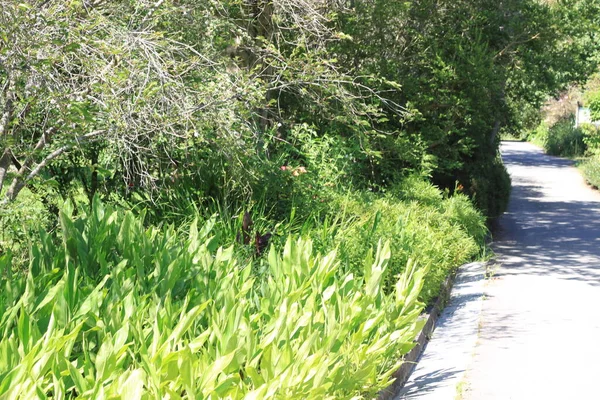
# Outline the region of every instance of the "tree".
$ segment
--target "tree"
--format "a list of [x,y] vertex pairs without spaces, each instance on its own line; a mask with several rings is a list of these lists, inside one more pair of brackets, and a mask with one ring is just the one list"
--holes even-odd
[[[478,0],[474,1],[421,1],[417,2],[363,0],[351,2],[354,6],[340,17],[340,29],[353,38],[336,49],[345,68],[358,76],[365,75],[378,76],[397,83],[402,89],[389,94],[394,101],[414,110],[417,117],[400,123],[393,118],[382,119],[390,135],[372,142],[376,150],[381,154],[379,176],[388,181],[395,165],[406,171],[421,169],[432,176],[435,183],[452,191],[458,182],[489,215],[500,215],[508,199],[508,178],[497,157],[499,133],[501,129],[516,129],[523,103],[538,108],[545,97],[557,92],[570,82],[583,79],[590,70],[590,54],[586,55],[579,39],[583,32],[564,2],[550,4],[534,1],[509,0],[503,1]],[[568,5],[591,3],[585,0],[571,0]],[[572,50],[567,44],[574,41],[579,44]],[[589,11],[586,18],[593,18]]]
[[[83,154],[88,147],[102,142],[106,148],[101,156],[82,161],[94,172],[102,163],[121,179],[122,187],[153,187],[161,182],[161,166],[175,163],[173,154],[201,134],[208,121],[226,118],[231,111],[222,111],[221,104],[236,96],[236,88],[225,73],[215,68],[218,64],[163,30],[163,24],[175,9],[159,2],[149,6],[142,2],[72,2],[31,0],[27,2],[2,1],[0,16],[0,102],[1,118],[0,140],[4,149],[0,161],[0,190],[8,179],[12,180],[2,201],[7,202],[15,199],[23,187],[39,177],[48,165],[75,150]],[[203,80],[205,85],[193,84]]]

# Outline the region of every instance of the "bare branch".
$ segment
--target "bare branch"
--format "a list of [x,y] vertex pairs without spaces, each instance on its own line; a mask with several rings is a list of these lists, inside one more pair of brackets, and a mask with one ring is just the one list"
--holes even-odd
[[[77,137],[74,142],[60,147],[49,154],[40,162],[31,171],[24,179],[24,177],[33,161],[33,154],[24,161],[22,165],[7,191],[5,197],[0,204],[3,205],[15,200],[20,192],[27,184],[31,180],[37,176],[48,164],[50,162],[69,150],[77,144],[88,141],[104,133],[104,130],[99,130]],[[49,142],[51,138],[50,133],[44,135],[38,142],[34,150],[34,154],[46,146]],[[0,167],[3,165],[0,162]],[[0,168],[0,173],[3,171]]]
[[9,148],[5,149],[1,157],[0,158],[0,193],[2,190],[3,186],[6,175],[11,163],[10,150]]
[[[42,169],[46,167],[49,162],[55,159],[64,153],[72,148],[76,144],[69,144],[61,147],[57,149],[45,157],[28,175],[25,180],[25,184],[32,179],[40,173]],[[106,132],[102,130],[98,130],[78,137],[74,140],[77,144],[88,141],[91,139],[101,135]]]

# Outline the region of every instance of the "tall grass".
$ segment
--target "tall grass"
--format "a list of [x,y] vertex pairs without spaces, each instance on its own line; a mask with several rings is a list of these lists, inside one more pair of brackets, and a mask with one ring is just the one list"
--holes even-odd
[[[287,220],[277,222],[269,216],[269,212],[260,202],[250,209],[254,223],[253,232],[263,233],[272,232],[271,242],[280,246],[284,246],[286,237],[291,234],[310,238],[316,250],[325,253],[337,247],[342,269],[363,277],[363,262],[368,253],[376,249],[379,240],[389,241],[392,252],[386,288],[392,288],[397,276],[402,273],[409,260],[413,260],[428,270],[420,300],[430,304],[437,298],[442,283],[456,267],[477,257],[484,245],[484,239],[488,233],[483,215],[474,208],[468,197],[459,193],[449,197],[428,182],[413,176],[384,194],[355,191],[328,194],[329,201],[315,212],[297,214],[293,208]],[[224,239],[233,241],[241,230],[241,208],[236,219],[227,209],[213,207],[205,217],[216,214],[220,216],[216,228]],[[224,221],[229,221],[226,227]]]

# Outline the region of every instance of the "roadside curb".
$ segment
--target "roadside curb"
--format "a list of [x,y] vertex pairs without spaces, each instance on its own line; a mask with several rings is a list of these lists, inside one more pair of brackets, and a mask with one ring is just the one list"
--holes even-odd
[[411,351],[404,356],[404,362],[392,376],[396,380],[389,386],[380,392],[377,398],[379,400],[390,400],[399,395],[401,390],[409,379],[416,366],[418,360],[425,349],[427,343],[431,337],[431,335],[435,328],[436,323],[450,296],[451,291],[458,272],[462,266],[461,266],[448,277],[443,284],[438,298],[429,314],[425,314],[422,318],[427,320],[416,340],[416,344]]
[[[404,358],[404,362],[392,376],[396,379],[389,387],[379,393],[378,400],[420,399],[433,397],[443,399],[455,398],[456,388],[464,376],[470,363],[470,359],[478,337],[479,325],[489,262],[473,262],[460,266],[444,283],[439,297],[430,313],[424,316],[426,323],[416,339],[416,345]],[[432,333],[439,327],[439,332],[432,340]]]

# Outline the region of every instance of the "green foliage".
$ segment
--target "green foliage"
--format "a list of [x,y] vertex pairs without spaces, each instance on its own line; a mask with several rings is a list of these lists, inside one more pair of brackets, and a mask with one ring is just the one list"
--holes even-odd
[[[492,203],[492,199],[506,194],[504,171],[496,165],[499,132],[513,132],[535,125],[534,112],[545,97],[590,74],[598,60],[595,22],[597,6],[590,0],[500,2],[455,0],[410,2],[389,0],[320,3],[311,0],[243,2],[236,1],[120,2],[97,2],[90,8],[80,2],[31,2],[7,3],[0,26],[4,61],[0,69],[0,82],[6,89],[0,104],[8,120],[5,145],[27,166],[14,177],[17,185],[6,198],[12,201],[21,186],[58,181],[63,198],[83,189],[90,200],[97,193],[105,199],[153,204],[150,217],[155,221],[189,214],[195,203],[204,206],[214,200],[228,204],[262,202],[280,216],[288,215],[293,207],[305,215],[330,198],[332,190],[364,189],[386,191],[413,173],[430,178],[438,186],[453,192],[457,180],[488,216],[499,215],[506,198]],[[309,171],[296,178],[285,175],[280,167],[291,167],[290,171]],[[10,164],[8,154],[3,154],[0,164]],[[19,48],[19,52],[5,53],[8,47]],[[42,146],[28,158],[39,142]]]
[[592,124],[581,124],[580,128],[583,134],[583,142],[586,144],[587,154],[594,155],[600,155],[600,129],[596,126]]
[[495,218],[500,216],[507,209],[511,188],[511,181],[507,171],[499,155],[493,162],[487,163],[480,168],[471,172],[471,180],[467,182],[469,192],[472,196],[475,204],[477,208],[490,218]]
[[545,122],[541,122],[537,127],[526,133],[527,139],[533,143],[543,148],[547,140],[549,132],[549,128]]
[[354,196],[346,196],[337,200],[334,204],[334,209],[343,210],[343,215],[352,217],[351,223],[345,222],[343,227],[336,233],[335,240],[340,249],[340,254],[348,269],[357,275],[361,275],[362,262],[381,237],[389,238],[392,251],[392,257],[389,264],[390,278],[387,282],[389,288],[393,287],[393,283],[398,275],[403,273],[409,260],[416,260],[428,270],[421,299],[428,304],[437,298],[442,282],[458,266],[472,259],[479,254],[487,230],[482,215],[474,209],[467,197],[461,194],[448,198],[429,184],[417,179],[412,179],[385,196],[370,195]]
[[600,91],[596,91],[598,92],[593,92],[588,94],[586,99],[590,110],[590,115],[593,121],[600,121]]
[[[537,110],[547,95],[558,90],[570,81],[586,75],[594,62],[588,63],[589,57],[578,57],[579,63],[573,63],[568,57],[575,57],[564,43],[584,38],[578,36],[566,37],[567,21],[575,16],[562,9],[562,5],[531,1],[521,2],[493,2],[483,1],[433,1],[407,2],[395,1],[355,2],[355,8],[339,19],[342,29],[354,39],[340,44],[341,62],[366,74],[373,74],[398,83],[402,90],[389,94],[397,103],[410,105],[411,115],[401,127],[389,122],[380,127],[394,127],[389,134],[398,140],[372,140],[371,145],[381,156],[376,175],[391,181],[389,172],[400,164],[403,170],[430,174],[435,184],[452,191],[457,180],[489,217],[500,215],[508,200],[508,185],[508,177],[497,161],[497,139],[501,130],[515,132],[525,125],[531,126],[531,117],[522,116],[521,109]],[[412,144],[412,152],[401,147],[406,141]],[[595,45],[579,43],[588,50]]]
[[[254,250],[254,234],[272,233],[270,243],[283,245],[286,237],[291,234],[309,237],[318,251],[326,252],[333,248],[338,248],[343,269],[353,272],[356,276],[362,276],[363,261],[368,253],[375,248],[380,238],[389,238],[393,256],[390,262],[390,279],[387,284],[394,281],[393,277],[403,272],[409,258],[428,268],[422,300],[428,304],[438,296],[441,281],[456,267],[475,258],[480,253],[487,231],[484,218],[461,191],[466,189],[459,186],[453,196],[448,196],[422,178],[413,175],[385,193],[351,190],[341,193],[326,185],[318,186],[321,181],[313,177],[311,168],[307,166],[307,173],[294,176],[294,169],[282,171],[274,166],[276,173],[271,180],[264,183],[270,187],[270,193],[280,195],[278,207],[269,207],[270,201],[259,200],[255,202],[228,204],[216,202],[202,208],[190,208],[189,214],[178,217],[172,216],[162,221],[188,222],[193,214],[205,219],[218,214],[215,230],[225,243],[241,239],[243,213],[249,212],[253,223],[250,246],[239,248],[250,258]],[[493,202],[509,197],[507,193],[489,200]],[[277,188],[278,184],[291,185],[287,187]],[[509,190],[510,182],[506,182],[505,190]],[[144,212],[146,221],[150,217]],[[498,168],[505,168],[499,162]],[[293,198],[284,196],[291,193]],[[309,165],[305,159],[302,164]],[[318,190],[312,188],[313,183]]]
[[[421,301],[431,302],[451,269],[479,254],[485,233],[484,217],[499,216],[507,205],[511,182],[498,156],[498,134],[534,127],[540,102],[572,81],[580,82],[597,66],[598,5],[592,0],[533,1],[450,0],[264,1],[213,0],[86,2],[0,0],[0,190],[0,217],[8,238],[2,237],[0,311],[0,397],[126,398],[342,398],[371,397],[386,383],[399,355],[411,348]],[[252,235],[272,234],[269,256],[259,255],[252,244],[224,247],[237,241],[246,211],[253,219]],[[540,136],[560,152],[581,151],[576,133],[563,125],[540,131]],[[55,227],[60,199],[70,199],[85,216],[60,215],[61,231],[30,238],[29,227]],[[134,210],[126,213],[91,204],[95,198]],[[28,241],[32,241],[27,275],[12,272],[23,264]],[[595,133],[586,132],[583,139],[595,152]],[[207,221],[198,231],[194,219]],[[292,242],[290,234],[306,238]]]
[[586,159],[578,165],[578,166],[582,172],[584,177],[589,184],[596,188],[600,188],[600,159],[597,154]]
[[180,241],[172,228],[146,229],[136,216],[101,206],[97,200],[88,216],[71,219],[68,208],[61,213],[62,244],[54,244],[50,236],[42,232],[39,244],[32,246],[30,267],[27,275],[12,273],[10,253],[0,257],[0,310],[0,396],[17,399],[54,397],[67,398],[122,398],[133,399],[173,397],[180,398],[285,399],[371,397],[387,384],[400,356],[410,350],[421,323],[417,321],[423,306],[417,300],[426,270],[410,262],[389,293],[383,292],[384,282],[389,279],[390,245],[379,243],[376,252],[366,255],[361,277],[342,271],[335,250],[325,255],[314,254],[310,240],[288,238],[282,251],[272,248],[258,275],[238,260],[236,247],[219,247],[218,238],[212,235],[213,219],[200,226],[192,222],[187,240]]
[[573,157],[582,156],[586,151],[586,147],[584,130],[580,128],[575,128],[572,115],[570,118],[562,119],[550,127],[543,123],[534,131],[532,132],[533,142],[541,146],[549,154],[558,156]]
[[53,224],[53,216],[47,212],[47,204],[44,204],[40,196],[28,190],[24,190],[19,202],[10,204],[0,209],[0,254],[11,252],[13,260],[13,265],[19,269],[25,270],[27,265],[27,260],[29,253],[28,247],[32,239],[31,232],[41,229],[50,229]]

